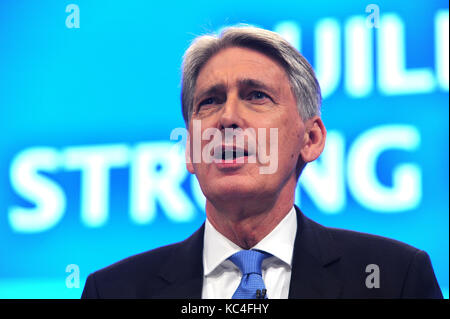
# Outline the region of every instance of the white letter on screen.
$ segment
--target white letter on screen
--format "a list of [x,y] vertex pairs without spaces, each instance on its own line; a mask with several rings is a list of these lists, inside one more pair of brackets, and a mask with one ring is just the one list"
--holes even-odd
[[[311,199],[319,209],[328,214],[332,214],[339,213],[344,207],[346,202],[344,176],[344,152],[345,148],[344,137],[338,131],[328,131],[326,145],[323,152],[318,161],[313,161],[306,166],[300,178],[300,183],[305,192],[309,194]],[[298,191],[297,196],[300,194]]]
[[322,95],[324,99],[331,95],[336,90],[341,76],[341,51],[340,28],[338,22],[333,19],[323,19],[317,24],[315,32],[315,68],[318,80],[320,84]]
[[139,224],[143,224],[150,223],[156,216],[156,203],[158,202],[168,218],[176,222],[183,222],[190,221],[194,216],[196,208],[180,186],[188,175],[184,164],[185,156],[183,152],[174,152],[173,143],[163,142],[154,142],[152,143],[144,143],[138,144],[133,152],[130,176],[130,213],[132,220]]
[[435,19],[435,59],[437,78],[440,86],[442,90],[449,91],[449,14],[448,10],[441,10],[437,12]]
[[381,19],[378,37],[378,84],[381,91],[386,94],[409,94],[426,93],[432,91],[435,86],[434,76],[429,68],[412,69],[406,70],[405,34],[403,21],[395,14],[384,14]]
[[399,212],[413,209],[418,206],[421,200],[421,170],[417,165],[410,163],[406,163],[399,165],[393,170],[392,175],[393,185],[390,187],[381,184],[376,173],[376,165],[379,157],[385,150],[396,149],[410,151],[416,150],[420,144],[420,134],[415,126],[403,125],[382,125],[365,132],[355,140],[348,154],[348,182],[349,188],[355,198],[362,206],[375,211],[390,213],[395,212]]
[[18,206],[14,206],[10,207],[8,216],[10,225],[15,231],[31,233],[46,231],[54,226],[60,221],[64,214],[66,206],[66,200],[65,195],[60,186],[49,178],[39,173],[39,171],[54,172],[60,168],[60,156],[57,150],[47,147],[36,147],[27,149],[16,155],[11,164],[10,171],[10,179],[12,187],[18,194],[35,205],[33,208],[26,208]]
[[350,95],[356,97],[362,97],[369,94],[373,88],[373,47],[372,43],[373,33],[373,29],[367,27],[365,19],[361,16],[354,16],[347,21],[345,28],[345,88]]
[[301,30],[296,21],[283,21],[274,26],[274,31],[276,32],[280,35],[287,41],[295,48],[299,51],[301,51]]
[[107,221],[109,208],[109,169],[123,167],[128,164],[128,146],[119,144],[117,145],[87,146],[73,147],[68,148],[64,151],[65,163],[65,167],[70,170],[82,170],[81,187],[81,218],[83,223],[90,227],[100,227]]

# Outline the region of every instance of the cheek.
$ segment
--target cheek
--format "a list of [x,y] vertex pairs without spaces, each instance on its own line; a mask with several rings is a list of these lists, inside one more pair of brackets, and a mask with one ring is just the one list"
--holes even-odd
[[280,161],[284,161],[291,162],[295,165],[300,155],[301,148],[303,144],[303,132],[301,128],[297,125],[287,125],[280,130],[279,139],[279,145]]

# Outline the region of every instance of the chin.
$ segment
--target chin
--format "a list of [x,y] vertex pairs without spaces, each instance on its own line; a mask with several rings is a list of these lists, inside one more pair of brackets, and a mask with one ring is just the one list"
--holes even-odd
[[233,200],[250,198],[256,195],[261,193],[261,185],[255,185],[254,183],[250,183],[247,179],[247,181],[218,181],[213,184],[208,186],[206,197],[216,200]]

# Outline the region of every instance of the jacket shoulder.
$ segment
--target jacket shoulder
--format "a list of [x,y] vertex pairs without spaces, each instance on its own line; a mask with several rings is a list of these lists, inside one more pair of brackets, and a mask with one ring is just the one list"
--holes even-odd
[[156,289],[165,285],[164,280],[158,276],[166,260],[171,257],[174,252],[182,243],[181,242],[160,247],[128,257],[90,274],[87,279],[82,296],[82,298],[139,298],[149,291],[149,287]]
[[88,276],[81,298],[154,298],[164,292],[170,296],[179,294],[179,291],[165,291],[169,286],[173,285],[174,281],[185,278],[196,277],[202,270],[201,256],[203,244],[204,223],[195,233],[183,241],[176,243],[164,246],[126,258],[93,273]]
[[120,274],[129,274],[145,272],[149,272],[153,273],[159,269],[161,265],[161,261],[163,261],[167,258],[170,257],[174,250],[176,250],[180,243],[176,243],[157,248],[125,258],[119,261],[97,271],[96,273],[101,274],[116,274],[120,277]]
[[[373,298],[442,298],[442,294],[438,285],[429,256],[426,252],[401,241],[377,235],[354,231],[321,226],[325,228],[341,255],[341,265],[346,283],[343,296],[350,298],[358,297]],[[377,277],[379,281],[372,281]]]
[[389,257],[389,254],[395,254],[396,259],[403,257],[409,258],[420,251],[418,248],[401,241],[383,236],[350,230],[321,226],[325,228],[333,239],[339,246],[343,253],[356,253],[366,255],[374,255],[381,254],[387,258]]

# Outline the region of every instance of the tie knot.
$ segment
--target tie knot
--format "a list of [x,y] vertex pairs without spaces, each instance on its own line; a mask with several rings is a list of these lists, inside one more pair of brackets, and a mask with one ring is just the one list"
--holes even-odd
[[254,273],[261,275],[262,273],[261,269],[262,261],[270,256],[270,254],[261,251],[253,250],[242,250],[229,257],[229,258],[241,271],[243,275]]

